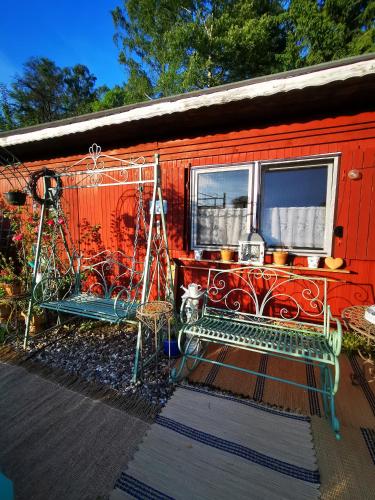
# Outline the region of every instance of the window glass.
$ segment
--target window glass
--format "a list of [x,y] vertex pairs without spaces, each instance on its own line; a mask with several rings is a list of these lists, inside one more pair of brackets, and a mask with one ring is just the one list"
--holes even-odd
[[299,249],[314,249],[319,250],[324,248],[324,243],[326,212],[327,178],[327,165],[317,167],[291,168],[286,169],[277,167],[265,168],[262,173],[261,194],[261,210],[260,225],[262,235],[269,246],[274,247],[284,246]]
[[196,241],[197,245],[204,246],[209,246],[238,245],[238,241],[245,238],[247,229],[249,174],[248,170],[233,170],[235,169],[204,173],[199,173],[197,177],[197,218]]

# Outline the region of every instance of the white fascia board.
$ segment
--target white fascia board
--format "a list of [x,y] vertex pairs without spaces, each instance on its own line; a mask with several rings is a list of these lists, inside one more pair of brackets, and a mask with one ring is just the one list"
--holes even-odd
[[107,116],[92,118],[74,123],[55,126],[21,134],[17,133],[0,139],[0,146],[6,147],[31,142],[61,137],[66,135],[89,131],[97,128],[129,122],[148,119],[176,113],[182,113],[190,110],[260,97],[265,97],[309,87],[320,87],[338,81],[356,77],[362,77],[366,75],[375,73],[375,59],[322,70],[297,76],[276,79],[225,90],[221,90],[197,96],[187,96],[175,101],[161,102],[117,113]]

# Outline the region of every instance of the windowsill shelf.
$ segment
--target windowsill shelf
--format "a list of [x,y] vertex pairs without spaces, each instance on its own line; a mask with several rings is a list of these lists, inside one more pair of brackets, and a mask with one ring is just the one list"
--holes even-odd
[[[284,265],[284,266],[273,264],[265,264],[261,267],[277,268],[281,269],[294,270],[300,270],[312,272],[336,273],[349,274],[353,273],[348,269],[338,269],[334,270],[327,268],[310,268],[305,266],[293,265]],[[227,261],[207,259],[203,259],[197,260],[193,258],[185,257],[174,258],[175,261],[180,261],[193,262],[198,264],[201,263],[207,263],[218,264],[233,265],[246,266],[246,264],[235,261]],[[248,266],[251,267],[251,265]]]

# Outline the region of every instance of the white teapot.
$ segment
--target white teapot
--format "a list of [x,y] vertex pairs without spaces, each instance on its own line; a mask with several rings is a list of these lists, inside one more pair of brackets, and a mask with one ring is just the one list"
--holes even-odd
[[199,298],[204,292],[202,289],[201,285],[194,283],[190,283],[187,288],[182,285],[181,288],[185,291],[183,299],[184,298]]

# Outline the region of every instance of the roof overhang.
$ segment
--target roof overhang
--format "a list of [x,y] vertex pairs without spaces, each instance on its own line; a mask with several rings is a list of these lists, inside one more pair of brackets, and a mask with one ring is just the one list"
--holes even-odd
[[22,151],[31,143],[56,141],[73,136],[87,137],[110,128],[114,130],[125,126],[137,128],[137,123],[145,127],[152,124],[165,122],[170,125],[171,121],[179,120],[186,123],[188,119],[219,110],[241,110],[245,104],[250,109],[258,109],[259,113],[276,102],[285,103],[291,100],[284,97],[300,95],[300,102],[314,95],[324,95],[325,89],[334,89],[338,90],[355,85],[360,87],[361,82],[366,82],[366,90],[371,86],[374,90],[375,76],[375,54],[368,55],[325,64],[245,81],[196,92],[100,112],[12,131],[0,134],[0,146],[13,148],[23,144]]

